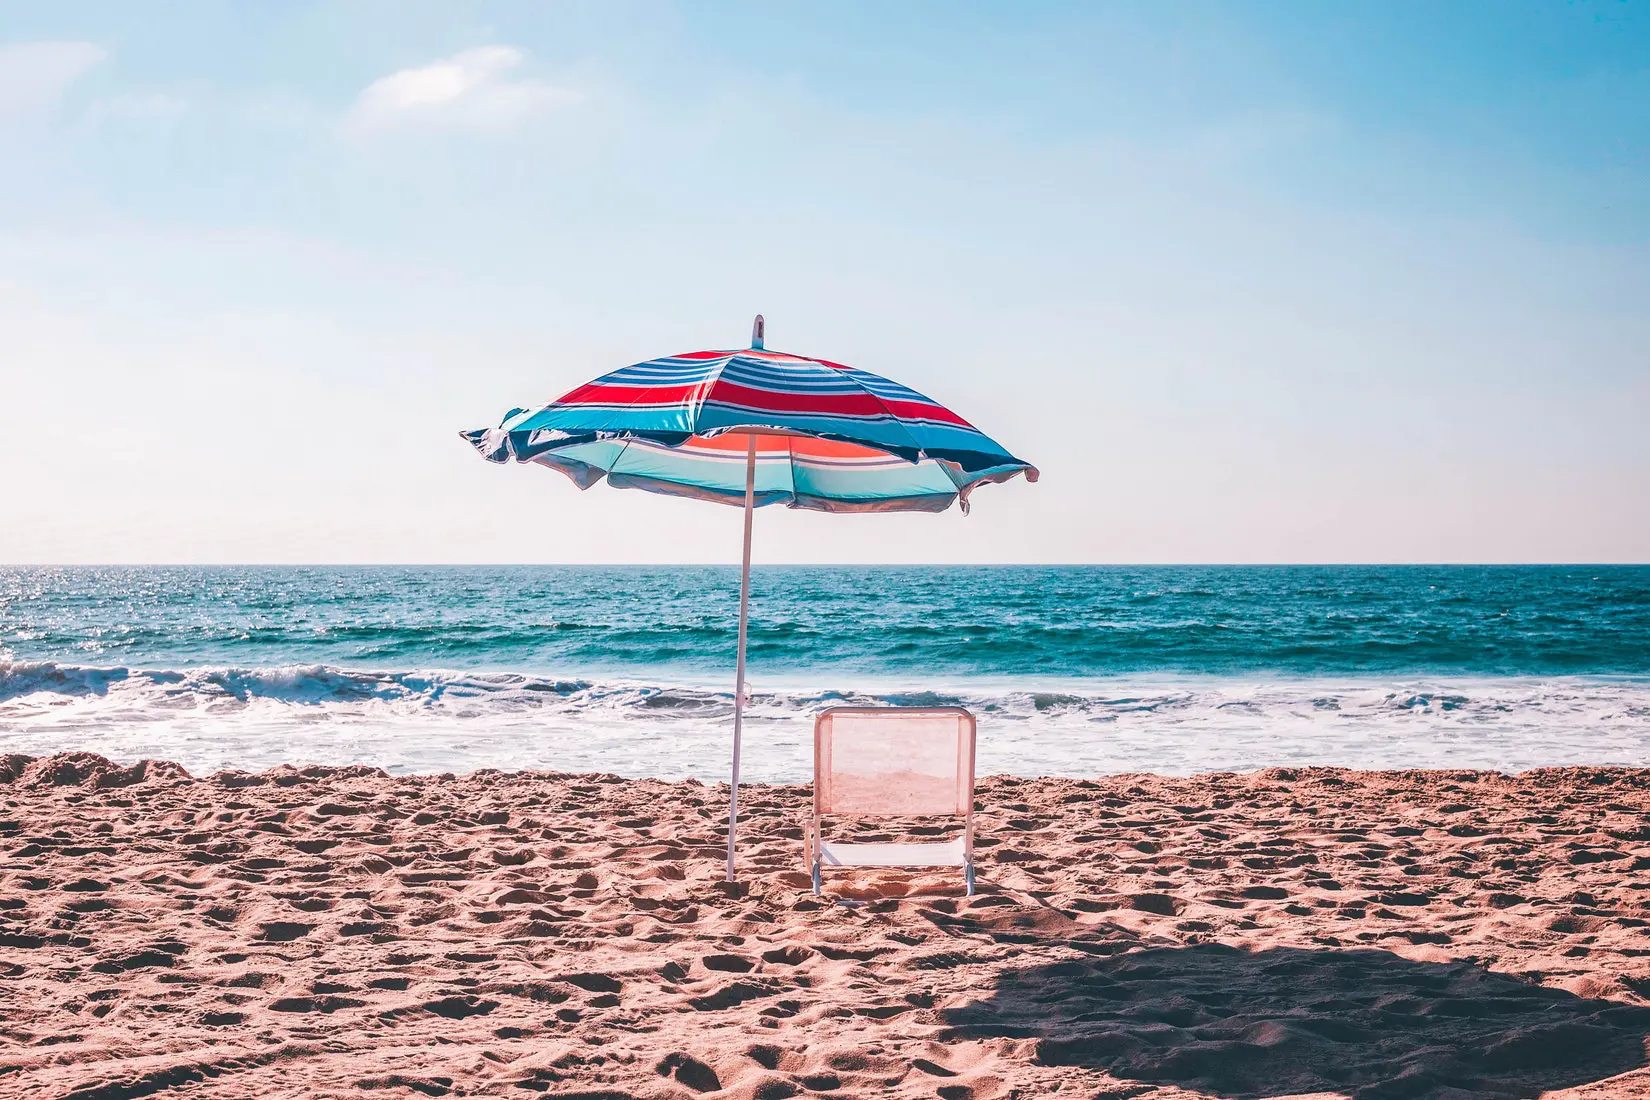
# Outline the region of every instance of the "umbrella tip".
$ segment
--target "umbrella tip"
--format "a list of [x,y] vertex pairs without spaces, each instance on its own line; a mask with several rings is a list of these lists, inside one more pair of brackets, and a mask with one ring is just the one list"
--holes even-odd
[[756,349],[765,349],[765,321],[763,315],[759,314],[754,319],[751,338],[751,348]]

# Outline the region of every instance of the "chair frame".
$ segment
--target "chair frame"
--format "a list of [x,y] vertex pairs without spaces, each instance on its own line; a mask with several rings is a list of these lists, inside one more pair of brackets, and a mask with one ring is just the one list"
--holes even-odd
[[[976,774],[977,722],[974,715],[965,708],[956,706],[933,707],[830,707],[817,714],[814,726],[814,787],[812,812],[805,831],[805,858],[810,867],[814,895],[822,896],[822,825],[825,817],[854,820],[906,817],[962,817],[965,883],[967,897],[975,894],[974,837],[974,797]],[[864,812],[824,814],[820,804],[823,726],[828,718],[840,715],[883,715],[891,712],[912,714],[943,714],[957,716],[967,721],[969,755],[967,782],[968,794],[966,810],[962,812],[915,814]]]

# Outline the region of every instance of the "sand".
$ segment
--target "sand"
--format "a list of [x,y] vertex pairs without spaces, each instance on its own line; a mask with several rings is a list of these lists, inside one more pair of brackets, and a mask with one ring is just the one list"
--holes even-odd
[[1650,1097],[1650,897],[1650,770],[1568,769],[1522,774],[1304,770],[1189,778],[985,779],[979,785],[980,896],[963,899],[956,873],[835,872],[828,889],[859,904],[815,900],[799,864],[805,788],[750,787],[740,887],[720,884],[725,790],[694,784],[550,774],[389,777],[372,769],[292,768],[191,779],[173,764],[119,765],[81,755],[0,758],[0,1089],[3,1097],[677,1097],[895,1096],[986,1097]]

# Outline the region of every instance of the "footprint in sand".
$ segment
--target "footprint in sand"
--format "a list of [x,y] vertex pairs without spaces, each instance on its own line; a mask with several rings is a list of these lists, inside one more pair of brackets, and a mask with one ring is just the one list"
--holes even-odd
[[617,994],[622,991],[622,982],[608,975],[599,973],[577,973],[563,976],[558,980],[566,982],[588,992]]
[[691,1089],[700,1092],[719,1091],[724,1087],[717,1073],[707,1064],[688,1054],[677,1052],[667,1056],[659,1062],[655,1068],[658,1075],[670,1077]]
[[260,923],[259,928],[259,939],[269,942],[290,942],[306,936],[316,927],[308,923],[276,921]]
[[353,998],[331,995],[318,997],[298,997],[280,998],[270,1003],[269,1007],[272,1011],[288,1013],[308,1014],[313,1013],[328,1014],[345,1009],[363,1006],[366,1002]]
[[689,998],[688,1002],[690,1006],[699,1011],[719,1011],[734,1007],[747,1001],[768,996],[774,991],[763,985],[752,982],[734,982],[707,993]]

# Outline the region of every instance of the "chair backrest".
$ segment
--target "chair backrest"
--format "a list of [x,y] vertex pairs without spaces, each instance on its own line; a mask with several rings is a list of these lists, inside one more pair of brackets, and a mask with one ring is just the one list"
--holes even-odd
[[963,708],[855,708],[841,707],[824,710],[815,721],[815,815],[840,814],[867,816],[971,815],[973,807],[975,723],[973,716]]

